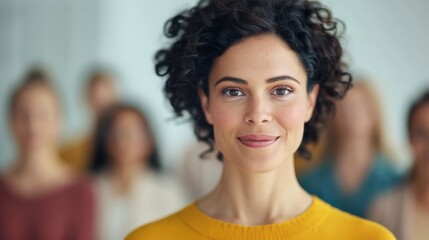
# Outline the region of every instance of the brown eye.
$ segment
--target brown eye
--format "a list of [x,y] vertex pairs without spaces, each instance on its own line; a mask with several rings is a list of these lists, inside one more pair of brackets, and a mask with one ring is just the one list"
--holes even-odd
[[244,96],[244,93],[241,91],[237,89],[226,89],[222,91],[223,94],[228,97],[231,97]]
[[281,87],[274,89],[272,93],[274,95],[280,96],[284,96],[289,95],[292,91],[292,90],[286,87]]

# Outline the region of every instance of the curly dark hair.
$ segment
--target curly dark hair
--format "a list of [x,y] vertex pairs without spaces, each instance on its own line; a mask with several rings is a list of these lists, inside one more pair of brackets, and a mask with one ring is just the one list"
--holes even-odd
[[307,74],[307,90],[309,91],[318,83],[320,88],[312,118],[305,125],[303,140],[297,152],[307,159],[311,158],[310,152],[306,149],[307,144],[317,142],[321,131],[327,120],[335,111],[334,100],[342,98],[351,86],[352,78],[350,74],[345,71],[346,67],[341,58],[343,53],[339,39],[344,29],[344,24],[339,20],[332,17],[331,11],[318,2],[305,0],[202,0],[194,7],[186,10],[169,19],[165,24],[164,35],[174,40],[169,47],[159,50],[155,56],[155,69],[158,76],[166,76],[165,93],[175,111],[176,117],[182,117],[185,112],[189,113],[194,125],[194,131],[198,139],[209,144],[210,148],[206,153],[214,150],[214,137],[213,128],[206,120],[199,100],[198,89],[202,88],[205,94],[209,93],[209,84],[208,77],[214,60],[221,55],[231,46],[248,37],[257,35],[274,34],[283,40],[298,55]]

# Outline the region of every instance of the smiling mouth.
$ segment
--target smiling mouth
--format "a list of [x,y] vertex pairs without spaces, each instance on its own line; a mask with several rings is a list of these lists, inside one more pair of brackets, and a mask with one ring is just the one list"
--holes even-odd
[[260,148],[267,147],[275,143],[280,137],[280,136],[260,135],[246,135],[238,137],[237,138],[241,143],[247,147],[254,148]]

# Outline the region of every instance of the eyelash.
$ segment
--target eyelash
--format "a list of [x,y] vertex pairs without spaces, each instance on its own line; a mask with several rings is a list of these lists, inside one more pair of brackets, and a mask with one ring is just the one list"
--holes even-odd
[[284,97],[288,95],[293,93],[294,91],[294,89],[290,87],[286,86],[281,86],[277,87],[270,92],[272,93],[279,90],[283,90],[287,91],[287,93],[283,95],[279,95],[275,94],[277,96]]
[[[221,90],[221,94],[227,97],[237,97],[242,96],[244,95],[243,91],[239,90],[241,89],[230,87],[226,87],[228,88],[225,88]],[[229,94],[228,96],[228,92],[230,91],[239,91],[242,95],[237,96],[233,96]]]
[[[271,95],[282,97],[288,96],[290,94],[294,92],[294,89],[288,86],[279,86],[277,87],[276,87],[272,90],[270,92]],[[221,94],[227,97],[231,98],[245,96],[244,92],[238,88],[232,87],[228,87],[221,90]],[[283,95],[276,94],[272,94],[276,91],[278,91],[279,90],[283,90],[287,91],[287,93]],[[238,91],[242,94],[240,95],[232,96],[230,93],[228,94],[229,91]]]

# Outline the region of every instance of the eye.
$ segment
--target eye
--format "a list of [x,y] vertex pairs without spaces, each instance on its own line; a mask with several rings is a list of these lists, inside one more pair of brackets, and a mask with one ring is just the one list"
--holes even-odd
[[222,89],[222,94],[228,97],[235,97],[244,96],[244,94],[241,90],[234,88],[227,88],[223,90]]
[[280,86],[282,87],[278,87],[274,89],[271,93],[273,95],[282,96],[280,97],[285,96],[286,96],[292,93],[293,91],[294,90],[289,87],[285,86]]

